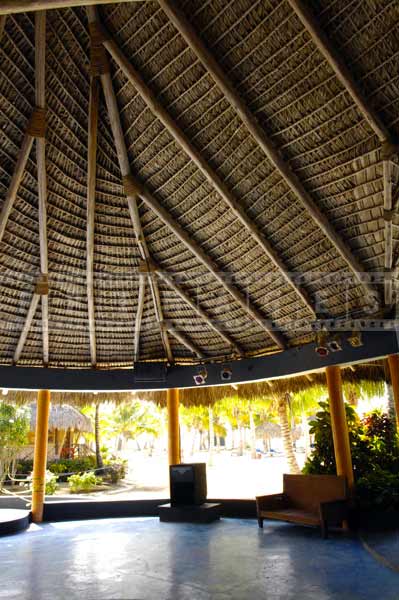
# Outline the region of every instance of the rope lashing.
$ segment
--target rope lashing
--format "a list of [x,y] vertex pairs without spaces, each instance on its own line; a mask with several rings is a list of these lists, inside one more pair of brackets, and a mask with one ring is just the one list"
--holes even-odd
[[27,129],[27,133],[33,137],[38,138],[44,138],[46,130],[46,110],[42,108],[35,107],[28,123]]
[[90,51],[91,60],[90,65],[90,73],[95,77],[97,77],[110,72],[110,67],[108,58],[103,43],[104,39],[106,39],[105,32],[95,23],[90,23],[89,28],[91,44]]
[[133,197],[137,196],[140,192],[140,188],[134,178],[131,174],[127,175],[122,178],[125,195],[128,197]]

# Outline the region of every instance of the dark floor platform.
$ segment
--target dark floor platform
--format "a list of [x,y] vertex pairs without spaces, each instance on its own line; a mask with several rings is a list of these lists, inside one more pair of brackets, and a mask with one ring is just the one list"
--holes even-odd
[[26,510],[18,509],[5,508],[0,510],[0,535],[6,535],[19,532],[24,530],[28,528],[30,523],[30,512]]
[[200,505],[173,505],[169,503],[158,506],[160,519],[161,522],[173,522],[204,523],[210,523],[220,519],[221,513],[221,504],[208,502]]
[[2,597],[17,600],[99,599],[174,600],[355,600],[398,600],[399,576],[374,560],[357,539],[350,539],[340,535],[324,541],[316,530],[271,522],[261,531],[254,520],[237,520],[223,519],[211,525],[176,523],[162,523],[156,518],[146,518],[64,522],[32,525],[25,534],[2,539],[0,545],[1,583]]

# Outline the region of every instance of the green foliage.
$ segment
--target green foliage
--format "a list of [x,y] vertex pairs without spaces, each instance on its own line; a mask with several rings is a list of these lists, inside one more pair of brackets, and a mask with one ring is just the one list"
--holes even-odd
[[22,408],[0,402],[0,489],[10,471],[13,476],[15,473],[15,462],[19,449],[26,444],[28,440],[29,424],[29,420],[26,408]]
[[70,493],[76,493],[89,492],[93,490],[98,485],[102,483],[102,478],[96,476],[92,470],[91,472],[81,473],[76,474],[72,475],[68,478],[68,484],[70,488]]
[[[399,510],[399,450],[398,439],[395,427],[388,416],[377,410],[372,412],[360,421],[354,409],[350,405],[345,405],[351,449],[353,467],[356,485],[356,495],[359,507],[367,509],[375,506],[383,509],[392,508]],[[328,403],[321,401],[320,406],[321,410],[316,414],[316,419],[310,423],[310,433],[314,435],[314,449],[312,454],[305,464],[303,472],[308,473],[335,474],[336,470],[331,423]]]
[[[58,487],[57,480],[58,482],[58,477],[52,473],[48,470],[46,471],[45,482],[45,494],[48,495],[54,495]],[[30,483],[30,491],[32,491],[32,478],[33,474],[31,473],[27,479]]]
[[18,459],[18,461],[16,464],[16,473],[19,475],[28,475],[32,472],[33,468],[33,459]]
[[58,475],[61,475],[65,473],[74,473],[91,470],[91,469],[95,468],[95,456],[88,456],[88,457],[72,459],[62,459],[55,461],[49,462],[48,467],[51,472]]

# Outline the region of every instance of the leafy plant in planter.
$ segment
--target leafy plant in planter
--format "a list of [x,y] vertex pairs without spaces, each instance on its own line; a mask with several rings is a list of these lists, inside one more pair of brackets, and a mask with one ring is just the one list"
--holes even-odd
[[94,472],[87,472],[71,475],[68,479],[68,483],[70,488],[70,492],[73,493],[89,492],[93,490],[98,485],[102,483],[102,478],[96,476]]

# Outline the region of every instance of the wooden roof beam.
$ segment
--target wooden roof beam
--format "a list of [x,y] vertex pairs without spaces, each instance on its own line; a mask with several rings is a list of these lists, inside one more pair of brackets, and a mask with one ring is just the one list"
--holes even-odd
[[20,335],[14,354],[13,359],[15,365],[19,360],[23,350],[30,328],[40,300],[40,295],[35,291],[32,297],[31,301],[25,321],[22,329]]
[[219,282],[230,294],[246,313],[270,336],[280,349],[284,349],[286,344],[283,335],[276,328],[271,320],[267,318],[232,284],[214,261],[205,252],[199,245],[176,221],[170,214],[155,198],[145,187],[132,177],[131,182],[136,188],[136,192],[153,212],[170,228],[177,237],[196,257],[213,275]]
[[[378,300],[378,293],[368,281],[363,281],[362,275],[368,273],[353,254],[351,250],[336,232],[310,195],[306,190],[298,177],[284,160],[274,146],[259,123],[233,85],[179,8],[170,0],[159,0],[160,5],[174,25],[184,38],[189,46],[200,60],[253,136],[269,160],[279,172],[290,188],[301,202],[315,222],[348,265],[369,296],[375,300]],[[109,49],[111,45],[108,40],[105,45]]]
[[[48,251],[47,228],[47,185],[46,162],[45,117],[46,104],[45,81],[46,49],[46,11],[42,11],[35,14],[35,94],[36,108],[44,112],[44,126],[41,135],[36,136],[36,146],[38,189],[39,223],[40,261],[42,278],[47,280],[48,274]],[[43,361],[44,365],[48,365],[49,359],[48,312],[48,293],[41,296]]]
[[[92,70],[98,72],[100,76],[114,140],[130,214],[139,250],[143,260],[148,261],[150,256],[141,226],[137,204],[137,195],[133,187],[130,183],[131,171],[115,93],[106,56],[101,54],[102,47],[97,47],[92,55]],[[153,300],[156,317],[159,325],[162,341],[168,362],[173,362],[173,356],[170,345],[167,331],[162,327],[163,317],[163,313],[157,281],[153,278],[149,278],[149,284]],[[93,8],[88,7],[87,11],[90,27],[97,21],[97,11]],[[97,62],[93,65],[93,56]],[[92,50],[94,45],[92,40]]]
[[90,82],[89,110],[88,127],[88,148],[87,195],[87,211],[86,234],[86,246],[87,250],[86,263],[86,275],[87,289],[89,334],[91,363],[94,367],[97,363],[96,346],[95,311],[94,290],[94,245],[95,223],[95,205],[96,183],[97,145],[98,124],[99,110],[99,91],[98,78],[91,75]]
[[152,262],[152,267],[157,276],[163,280],[189,307],[214,331],[232,348],[234,352],[240,356],[244,354],[240,348],[228,334],[223,331],[222,327],[201,308],[198,303],[194,302],[184,290],[178,285],[176,283],[171,275],[157,265]]
[[144,276],[140,276],[139,280],[139,284],[138,303],[136,314],[134,336],[134,362],[138,362],[139,358],[140,348],[140,338],[142,319],[145,299],[146,291],[146,279]]
[[202,351],[198,349],[196,345],[189,340],[182,332],[178,330],[174,324],[171,321],[167,320],[161,323],[165,330],[172,334],[174,338],[187,348],[194,354],[199,358],[203,359],[205,356]]
[[317,47],[324,56],[342,84],[347,90],[360,111],[382,143],[383,141],[392,141],[390,133],[383,123],[375,109],[368,103],[350,71],[343,61],[331,42],[320,26],[317,20],[308,7],[310,3],[306,3],[302,0],[287,0],[312,38]]
[[[120,0],[0,0],[0,15],[14,14],[17,13],[57,9],[70,8],[80,6],[85,6],[105,4],[113,4],[120,3]],[[140,0],[123,0],[124,3],[129,2],[136,2]]]
[[315,318],[315,309],[307,293],[290,275],[285,265],[270,243],[246,213],[238,201],[217,174],[190,141],[143,80],[140,75],[133,67],[115,41],[100,24],[97,29],[98,34],[104,45],[112,57],[141,96],[154,114],[162,123],[195,164],[218,193],[228,205],[236,217],[281,273],[285,280],[301,299]]
[[0,15],[0,42],[1,40],[4,32],[6,20],[6,15]]

